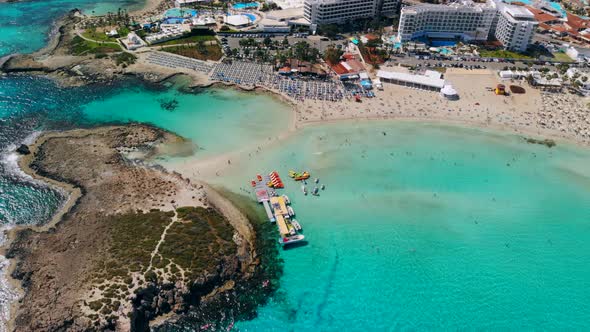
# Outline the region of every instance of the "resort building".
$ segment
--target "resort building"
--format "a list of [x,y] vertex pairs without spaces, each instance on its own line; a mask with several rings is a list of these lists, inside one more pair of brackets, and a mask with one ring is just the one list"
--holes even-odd
[[522,52],[526,51],[531,42],[537,26],[538,22],[534,19],[534,15],[526,8],[518,6],[503,6],[500,11],[500,14],[495,32],[495,37],[503,44],[504,48],[514,51]]
[[427,71],[422,75],[418,75],[402,72],[379,70],[376,76],[383,82],[391,83],[414,88],[440,92],[446,84],[440,73],[432,71]]
[[395,14],[399,5],[399,0],[305,0],[304,7],[304,15],[307,20],[313,24],[320,24],[343,23],[357,19],[370,18],[381,15],[386,16],[390,16]]
[[402,7],[398,30],[398,41],[405,42],[416,39],[440,39],[451,40],[460,39],[467,42],[481,42],[495,38],[499,40],[506,49],[522,52],[526,50],[531,41],[536,28],[538,24],[533,13],[524,7],[509,5],[491,0],[484,3],[477,3],[470,0],[463,0],[444,5],[435,5],[431,4]]
[[121,38],[120,40],[123,45],[129,50],[135,50],[145,46],[147,46],[146,42],[141,39],[135,32],[130,32],[125,38]]
[[492,30],[494,19],[497,14],[496,4],[493,2],[481,3],[477,3],[467,0],[466,1],[456,2],[449,5],[437,5],[431,4],[402,7],[398,30],[398,39],[402,42],[423,38],[446,39],[460,39],[466,41],[484,41],[488,39]]
[[267,18],[260,20],[258,24],[258,30],[268,33],[289,33],[291,29],[291,28],[288,23],[288,22],[283,21],[279,21]]
[[192,7],[198,4],[212,2],[209,0],[175,0],[174,3],[175,3],[175,7],[179,8],[186,7]]

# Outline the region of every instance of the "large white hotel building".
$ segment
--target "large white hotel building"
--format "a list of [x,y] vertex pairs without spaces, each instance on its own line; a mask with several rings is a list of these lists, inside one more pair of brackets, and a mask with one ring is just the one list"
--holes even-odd
[[501,3],[490,0],[484,3],[478,3],[468,0],[464,0],[445,5],[435,5],[429,4],[410,6],[402,8],[398,30],[398,39],[403,42],[424,37],[436,39],[460,39],[467,42],[478,41],[485,41],[495,36],[507,49],[521,52],[526,50],[532,39],[537,24],[532,13],[525,8]]
[[396,15],[400,0],[305,0],[304,7],[304,16],[311,24],[320,24],[343,23],[357,19],[370,18],[380,15],[387,16]]

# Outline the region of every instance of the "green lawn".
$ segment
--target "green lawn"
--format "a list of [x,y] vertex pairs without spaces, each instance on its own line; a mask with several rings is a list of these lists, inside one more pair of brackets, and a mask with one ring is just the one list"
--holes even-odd
[[534,59],[534,58],[528,55],[511,51],[505,50],[479,50],[479,53],[481,57],[497,58],[514,59]]
[[555,52],[557,53],[553,53],[553,61],[566,62],[572,62],[575,61],[571,59],[567,54],[560,52]]
[[110,53],[122,51],[121,47],[118,45],[110,43],[101,43],[88,41],[78,36],[75,36],[70,43],[70,50],[71,54],[76,55],[81,55],[103,53]]
[[82,33],[82,37],[83,36],[90,39],[98,41],[111,42],[116,42],[116,38],[110,37],[106,35],[106,33],[88,29]]
[[200,41],[211,41],[216,39],[215,36],[211,35],[192,35],[194,36],[189,36],[180,38],[178,39],[172,40],[157,44],[158,46],[167,45],[173,45],[191,43],[196,43]]

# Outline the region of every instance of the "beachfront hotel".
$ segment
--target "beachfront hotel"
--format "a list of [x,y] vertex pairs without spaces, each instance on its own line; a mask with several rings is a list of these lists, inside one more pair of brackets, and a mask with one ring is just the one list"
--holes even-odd
[[305,0],[304,7],[304,16],[311,24],[320,24],[343,23],[353,20],[358,19],[375,17],[379,15],[390,16],[395,14],[399,5],[399,0]]
[[506,49],[520,52],[524,52],[530,44],[538,24],[533,15],[529,10],[524,7],[510,6],[504,6],[501,9],[495,33],[495,37],[503,44]]
[[423,38],[442,39],[459,39],[466,42],[481,42],[496,38],[503,44],[504,48],[516,51],[525,51],[530,43],[537,24],[532,13],[523,7],[508,5],[490,0],[484,3],[477,3],[470,0],[464,0],[445,5],[436,5],[430,4],[410,6],[402,8],[398,29],[398,39],[402,42]]
[[398,30],[398,34],[400,41],[404,42],[425,37],[429,38],[452,39],[458,38],[465,41],[484,41],[488,39],[497,13],[496,4],[492,2],[482,3],[477,3],[468,0],[466,1],[456,2],[449,5],[438,5],[430,4],[410,6],[402,8],[401,13]]

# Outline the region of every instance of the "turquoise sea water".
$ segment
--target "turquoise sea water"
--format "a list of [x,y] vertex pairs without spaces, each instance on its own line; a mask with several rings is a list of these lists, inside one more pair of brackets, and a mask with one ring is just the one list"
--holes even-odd
[[[63,200],[62,194],[27,179],[17,170],[15,153],[9,153],[35,131],[88,127],[109,123],[143,122],[176,132],[193,141],[198,157],[237,150],[246,142],[264,141],[279,134],[287,129],[289,112],[287,107],[270,97],[262,95],[246,95],[237,91],[212,89],[196,94],[183,93],[174,88],[148,86],[134,80],[126,80],[113,85],[66,89],[60,89],[51,80],[26,77],[7,77],[0,80],[0,225],[44,222],[50,218]],[[177,103],[172,111],[162,105],[171,102]]]
[[10,3],[0,3],[0,57],[14,53],[28,53],[36,51],[40,49],[46,45],[48,35],[53,25],[54,21],[71,10],[76,8],[81,9],[88,14],[104,14],[108,12],[115,12],[120,8],[125,8],[129,10],[139,8],[146,2],[143,0],[110,0],[98,2],[90,0],[40,0],[38,1],[22,1]]
[[[204,156],[223,153],[241,149],[250,142],[264,141],[274,137],[287,130],[289,114],[288,107],[272,98],[264,95],[247,94],[232,90],[208,90],[198,94],[183,93],[175,89],[168,89],[164,91],[147,91],[142,88],[129,88],[109,98],[94,101],[82,107],[84,117],[91,122],[140,122],[149,123],[174,132],[193,141],[197,147],[199,156]],[[178,106],[172,111],[166,111],[161,108],[161,103],[178,102]]]
[[[257,173],[277,169],[285,178],[288,192],[309,245],[281,252],[285,270],[280,289],[269,305],[260,309],[257,319],[236,324],[240,331],[517,330],[588,330],[590,313],[590,264],[587,257],[590,245],[590,151],[560,143],[557,148],[526,144],[518,137],[463,128],[412,123],[378,122],[347,123],[309,127],[239,163],[233,160],[231,174],[215,181],[239,193]],[[37,130],[93,126],[112,121],[135,121],[148,122],[191,138],[199,149],[196,161],[274,137],[286,129],[284,108],[271,98],[217,90],[190,96],[172,89],[157,89],[130,82],[63,90],[47,80],[18,77],[0,78],[0,225],[34,223],[47,220],[63,200],[62,194],[22,176],[15,167],[13,148]],[[44,0],[0,5],[0,55],[38,50],[44,45],[52,20],[74,7],[105,12],[137,2],[133,1]],[[310,171],[328,186],[319,198],[306,196],[285,176],[290,168]],[[0,277],[0,329],[9,292]],[[175,100],[179,103],[173,111],[166,111],[161,105]]]
[[[234,166],[234,173],[219,180],[221,184],[239,191],[258,173],[277,169],[286,179],[286,189],[309,244],[282,252],[285,270],[279,293],[268,306],[261,308],[257,319],[237,324],[241,331],[374,331],[397,330],[588,330],[590,314],[590,264],[587,258],[590,246],[590,151],[563,145],[553,149],[525,143],[520,137],[461,128],[414,123],[363,122],[338,124],[306,128],[281,145],[258,154],[252,159]],[[328,187],[319,197],[303,196],[299,186],[286,177],[289,169],[308,170]]]

